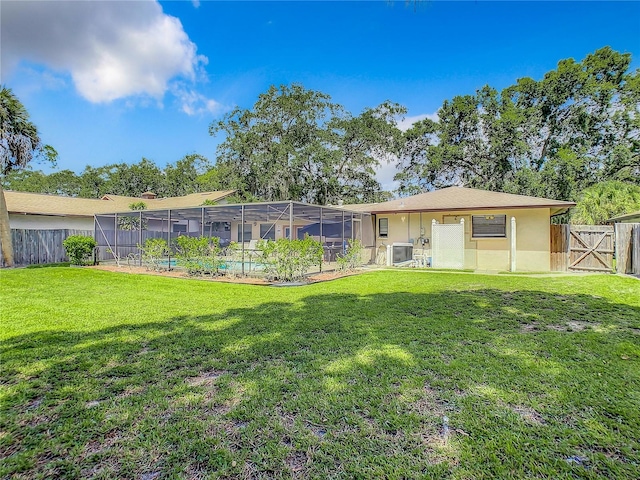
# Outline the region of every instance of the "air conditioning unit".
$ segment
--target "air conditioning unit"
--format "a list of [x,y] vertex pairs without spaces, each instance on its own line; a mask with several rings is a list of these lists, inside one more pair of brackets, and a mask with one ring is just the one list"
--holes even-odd
[[413,243],[394,243],[390,246],[392,251],[391,254],[392,264],[398,264],[410,261],[413,259]]

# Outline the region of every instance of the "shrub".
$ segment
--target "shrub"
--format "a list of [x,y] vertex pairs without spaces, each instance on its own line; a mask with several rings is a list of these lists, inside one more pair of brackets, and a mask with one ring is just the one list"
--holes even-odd
[[73,265],[83,265],[87,263],[87,260],[91,258],[97,243],[92,237],[80,235],[73,235],[66,238],[63,243],[66,253]]
[[265,273],[269,279],[290,282],[296,281],[302,279],[311,266],[320,264],[323,254],[322,244],[307,236],[305,239],[299,240],[279,239],[275,241],[263,241],[258,244],[258,249],[262,251],[262,262],[265,266]]
[[345,271],[351,271],[361,267],[363,263],[362,258],[363,245],[360,240],[354,239],[356,240],[349,240],[346,252],[338,257],[337,258],[338,270]]
[[219,273],[217,272],[222,262],[220,258],[221,251],[218,237],[198,237],[180,236],[175,239],[176,253],[179,265],[184,267],[189,275],[198,275]]
[[164,269],[163,268],[160,262],[168,255],[169,251],[168,245],[166,240],[161,238],[150,238],[145,241],[144,246],[138,245],[138,247],[142,253],[142,260],[147,269],[156,271]]

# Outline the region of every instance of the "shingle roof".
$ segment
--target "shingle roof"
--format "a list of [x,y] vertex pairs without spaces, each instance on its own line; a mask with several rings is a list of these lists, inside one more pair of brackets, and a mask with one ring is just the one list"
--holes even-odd
[[633,212],[626,214],[624,214],[608,219],[607,222],[618,222],[626,220],[630,220],[639,219],[640,221],[640,211],[635,211],[637,212]]
[[149,210],[156,209],[170,209],[201,206],[205,200],[219,201],[234,193],[234,190],[197,193],[179,197],[174,197],[150,199],[115,195],[106,195],[99,199],[91,199],[11,191],[4,192],[9,213],[35,214],[65,216],[91,216],[95,214],[121,212],[129,211],[129,204],[137,202],[144,202]]
[[551,208],[553,214],[571,207],[576,203],[544,198],[504,193],[461,187],[449,187],[442,189],[381,203],[350,205],[344,206],[348,209],[373,213],[384,213],[430,211],[450,211],[503,209],[532,208]]

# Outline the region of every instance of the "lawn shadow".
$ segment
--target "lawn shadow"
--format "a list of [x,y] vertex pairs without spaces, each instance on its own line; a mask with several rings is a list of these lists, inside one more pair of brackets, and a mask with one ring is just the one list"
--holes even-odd
[[112,327],[86,332],[44,331],[10,338],[1,345],[3,395],[0,475],[34,477],[200,478],[214,473],[233,478],[286,477],[353,477],[444,478],[455,474],[477,478],[488,476],[571,476],[577,466],[564,460],[574,454],[589,459],[589,474],[629,478],[640,459],[638,452],[640,396],[639,356],[640,309],[588,295],[556,295],[543,292],[482,289],[420,293],[306,295],[296,302],[273,302],[199,316],[178,316],[164,321]]

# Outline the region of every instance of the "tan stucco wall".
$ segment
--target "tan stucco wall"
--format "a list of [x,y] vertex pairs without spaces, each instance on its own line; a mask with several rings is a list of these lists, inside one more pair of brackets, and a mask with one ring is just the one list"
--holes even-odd
[[[290,225],[288,220],[283,220],[275,222],[275,236],[276,239],[285,238],[285,230]],[[260,240],[260,224],[262,223],[272,225],[274,222],[251,222],[252,236],[252,240]],[[231,222],[231,240],[239,243],[238,234],[238,226],[240,222]],[[293,225],[294,235],[297,234],[297,229],[302,228],[307,224],[295,223]]]
[[94,217],[72,217],[58,216],[36,215],[9,214],[10,226],[13,229],[31,229],[50,230],[61,229],[94,230]]
[[[431,257],[431,224],[434,219],[440,223],[458,223],[462,216],[465,220],[465,268],[506,271],[510,269],[511,218],[516,217],[516,271],[550,271],[550,211],[547,207],[536,209],[484,210],[434,213],[430,212],[418,213],[378,214],[376,220],[376,250],[381,253],[382,247],[397,242],[408,242],[413,240],[415,250],[422,250],[418,239],[422,236],[430,241],[424,245],[424,254]],[[471,230],[471,215],[507,215],[507,237],[492,239],[473,238]],[[389,234],[387,238],[379,238],[378,223],[379,218],[389,218]]]

